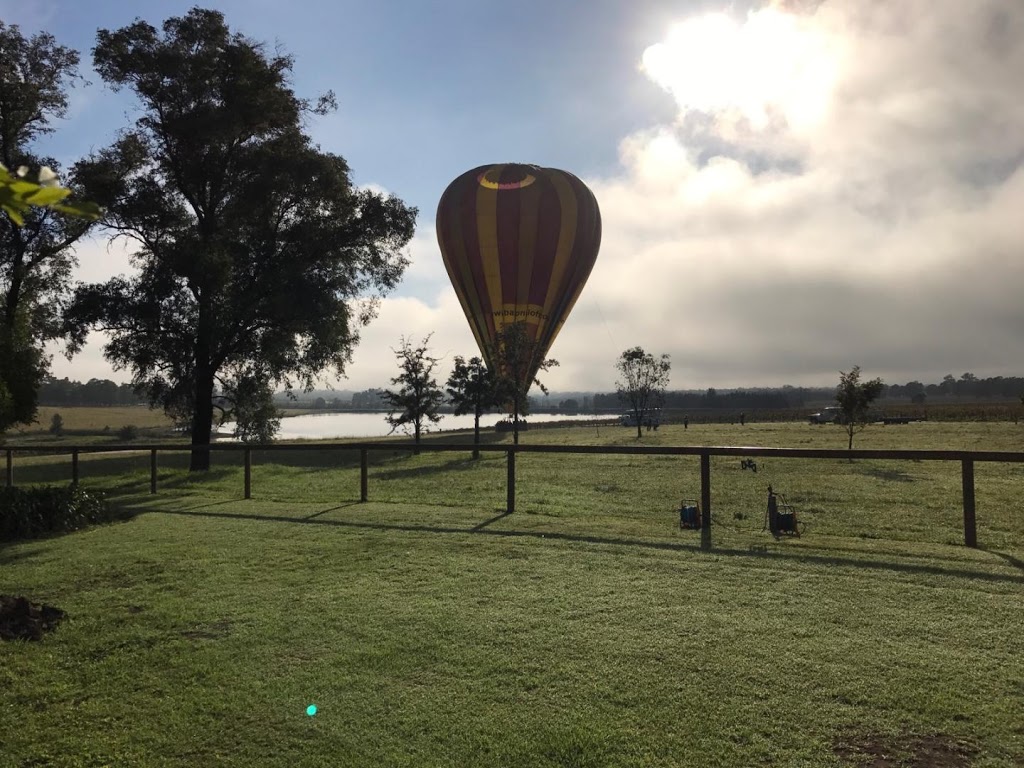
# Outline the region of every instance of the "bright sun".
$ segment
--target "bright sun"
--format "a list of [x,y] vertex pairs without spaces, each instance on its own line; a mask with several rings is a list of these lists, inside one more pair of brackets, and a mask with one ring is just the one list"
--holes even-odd
[[732,113],[747,118],[754,129],[763,129],[772,113],[781,115],[792,129],[800,130],[819,122],[827,110],[836,76],[838,53],[823,30],[814,24],[813,17],[799,16],[769,8],[749,13],[744,22],[738,23],[726,14],[710,14],[686,20],[674,26],[665,41],[646,48],[642,60],[642,68],[654,81],[673,94],[682,109],[714,113]]

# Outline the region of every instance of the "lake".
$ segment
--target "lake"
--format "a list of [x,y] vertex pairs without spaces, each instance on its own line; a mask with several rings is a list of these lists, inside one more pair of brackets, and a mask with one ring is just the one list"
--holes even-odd
[[[386,413],[332,413],[312,414],[283,418],[276,439],[280,440],[382,437],[389,435],[391,429],[385,419]],[[528,424],[578,420],[618,422],[618,415],[598,415],[539,414],[527,418]],[[446,413],[438,424],[431,426],[430,433],[446,431],[472,430],[474,420],[472,415],[457,416]],[[507,414],[492,413],[480,416],[481,429],[490,428]],[[233,433],[234,423],[227,423],[217,432],[223,438]],[[399,431],[394,434],[403,434]]]

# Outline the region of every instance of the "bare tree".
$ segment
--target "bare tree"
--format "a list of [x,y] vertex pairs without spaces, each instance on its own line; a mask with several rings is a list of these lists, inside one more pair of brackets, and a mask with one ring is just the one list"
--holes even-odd
[[432,373],[440,359],[429,356],[427,345],[430,338],[429,334],[418,347],[413,347],[408,338],[403,338],[399,349],[393,350],[399,362],[400,374],[390,381],[399,388],[393,390],[384,390],[381,394],[391,410],[387,418],[393,432],[399,428],[412,429],[417,452],[422,432],[428,429],[427,424],[435,424],[441,419],[438,410],[444,399],[444,395]]
[[665,391],[669,382],[670,368],[669,356],[664,354],[658,358],[637,346],[623,352],[615,364],[623,379],[616,382],[617,393],[621,401],[628,405],[636,422],[638,440],[642,435],[642,426],[645,418],[650,419],[649,414],[663,404]]
[[860,381],[861,372],[859,366],[854,366],[849,373],[840,372],[841,379],[837,389],[835,398],[841,412],[841,421],[848,435],[848,450],[852,450],[854,434],[864,429],[868,423],[868,408],[873,401],[878,398],[884,387],[883,381],[878,378],[864,382]]

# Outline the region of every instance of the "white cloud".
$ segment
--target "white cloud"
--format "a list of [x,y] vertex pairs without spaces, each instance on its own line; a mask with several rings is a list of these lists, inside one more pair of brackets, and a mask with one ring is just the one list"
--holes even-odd
[[76,276],[78,280],[87,283],[103,282],[115,276],[131,274],[135,271],[131,264],[131,254],[136,248],[135,244],[125,238],[111,239],[101,236],[94,236],[78,244],[75,248],[78,265]]
[[[608,324],[624,337],[616,349],[638,344],[673,356],[676,387],[696,387],[813,382],[831,384],[837,369],[857,365],[895,381],[965,370],[991,375],[1019,374],[1024,352],[1024,229],[1018,224],[1024,205],[1024,111],[1012,73],[1024,72],[1024,20],[1024,6],[1010,0],[966,4],[950,1],[925,3],[825,2],[788,25],[783,40],[796,28],[817,39],[834,41],[840,54],[824,63],[832,74],[828,94],[814,93],[815,101],[826,105],[813,122],[790,121],[789,88],[765,88],[760,102],[744,91],[735,100],[691,88],[692,81],[665,68],[694,64],[687,54],[675,62],[663,47],[658,81],[678,97],[679,121],[627,138],[620,148],[624,175],[589,181],[602,205],[605,235],[600,256],[584,295],[601,304]],[[586,379],[595,387],[611,383],[610,359],[601,364],[584,339],[607,339],[604,323],[592,317],[573,331],[581,355],[594,357]],[[731,23],[737,46],[766,28],[757,21],[772,9]],[[739,83],[748,67],[764,63],[752,57],[727,76]],[[735,51],[727,46],[710,59],[722,66]],[[707,33],[723,20],[691,26]],[[777,119],[755,120],[755,107],[770,115]]]
[[[860,363],[866,374],[900,382],[971,370],[979,375],[1020,375],[1024,351],[1024,226],[1024,104],[1017,81],[1024,70],[1024,6],[1017,0],[827,0],[771,4],[771,8],[676,28],[645,59],[646,70],[679,101],[677,120],[624,137],[620,147],[621,172],[589,179],[603,213],[603,247],[589,282],[550,353],[562,363],[544,379],[554,390],[609,389],[614,381],[614,359],[634,344],[673,356],[673,387],[835,383],[837,371]],[[433,331],[431,346],[440,355],[476,355],[475,344],[443,268],[432,226],[430,210],[409,248],[411,264],[400,290],[382,302],[379,317],[366,329],[342,388],[384,386],[396,370],[393,352],[403,334],[417,340]],[[699,60],[672,45],[709,29],[720,35]],[[80,253],[97,271],[124,259],[98,250]]]

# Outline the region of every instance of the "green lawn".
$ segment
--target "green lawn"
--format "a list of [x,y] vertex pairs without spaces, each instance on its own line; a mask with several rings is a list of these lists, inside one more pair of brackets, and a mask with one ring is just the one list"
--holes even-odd
[[[161,457],[160,494],[148,496],[148,455],[82,457],[83,483],[111,490],[119,503],[139,513],[133,520],[63,537],[0,547],[0,590],[62,607],[70,618],[42,643],[0,643],[0,765],[245,766],[768,766],[913,765],[1012,766],[1024,764],[1024,520],[1020,513],[1024,465],[978,465],[978,551],[963,547],[958,464],[938,462],[766,460],[755,474],[727,458],[712,461],[715,550],[700,552],[698,533],[678,530],[678,502],[699,493],[696,458],[520,455],[517,514],[503,517],[506,466],[498,453],[474,463],[461,454],[376,454],[370,471],[370,503],[359,504],[358,453],[258,454],[251,501],[244,501],[238,458],[216,453],[211,475],[198,481],[183,470],[186,457]],[[869,428],[856,446],[1019,450],[1024,426],[946,423]],[[843,447],[838,429],[789,424],[667,428],[645,435],[642,443]],[[803,538],[776,541],[762,531],[766,483],[783,492],[809,526]],[[530,431],[525,442],[633,444],[627,430],[589,427]],[[68,459],[18,458],[18,483],[68,478]]]

